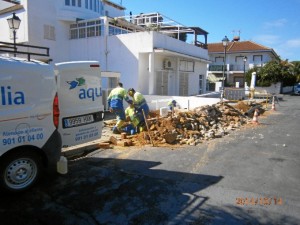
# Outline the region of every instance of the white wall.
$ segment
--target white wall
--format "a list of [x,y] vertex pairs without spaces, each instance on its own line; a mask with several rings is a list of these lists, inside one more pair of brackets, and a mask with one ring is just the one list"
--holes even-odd
[[105,11],[106,11],[110,12],[108,14],[109,17],[118,17],[125,16],[125,12],[115,8],[106,4],[104,4],[103,11],[103,16],[105,16]]
[[150,85],[150,81],[151,83],[153,78],[154,77],[150,76],[149,67],[150,66],[149,63],[150,59],[149,58],[150,54],[148,53],[140,53],[138,58],[139,58],[138,78],[139,82],[138,83],[137,90],[138,90],[144,94],[148,94],[149,93]]
[[162,107],[167,107],[169,101],[174,100],[178,103],[180,109],[187,109],[192,110],[195,108],[207,105],[212,105],[217,103],[221,100],[219,98],[215,98],[197,97],[193,96],[189,97],[173,96],[168,96],[148,95],[144,95],[145,98],[149,106],[150,110],[158,110]]
[[275,84],[271,84],[271,86],[267,87],[257,87],[256,85],[255,90],[255,92],[263,93],[267,93],[274,94],[272,93],[277,94],[279,94],[281,90],[281,84],[280,82]]
[[151,31],[151,33],[154,33],[154,41],[153,45],[157,48],[161,48],[176,52],[183,54],[187,54],[187,55],[201,58],[205,59],[209,59],[207,50],[184,42],[168,36],[157,32]]
[[[125,87],[132,87],[140,91],[147,86],[147,88],[141,92],[149,91],[149,78],[145,79],[149,73],[147,70],[149,62],[148,54],[152,51],[153,47],[152,43],[153,43],[151,34],[142,32],[144,33],[136,33],[128,34],[113,36],[108,37],[108,47],[109,55],[108,53],[109,69],[116,71],[122,71],[121,80]],[[139,65],[140,56],[142,57]],[[117,62],[119,63],[112,63]]]

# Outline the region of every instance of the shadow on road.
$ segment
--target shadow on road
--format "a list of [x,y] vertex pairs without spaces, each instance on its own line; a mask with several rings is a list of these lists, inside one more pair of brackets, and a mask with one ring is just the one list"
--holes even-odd
[[[238,215],[229,214],[225,209],[209,207],[203,208],[203,204],[207,201],[209,197],[198,195],[199,191],[219,182],[223,177],[200,174],[195,174],[157,169],[161,162],[133,160],[89,158],[69,162],[69,171],[67,175],[54,178],[44,178],[37,186],[23,194],[13,195],[1,195],[0,210],[0,218],[1,224],[32,224],[84,224],[138,224],[209,224],[214,221],[224,224],[231,224],[245,221],[254,221],[249,224],[259,224],[258,220],[251,215],[248,211],[238,207],[232,210],[236,211]],[[282,218],[282,224],[288,223],[293,224],[291,218]],[[268,223],[268,216],[263,219]]]

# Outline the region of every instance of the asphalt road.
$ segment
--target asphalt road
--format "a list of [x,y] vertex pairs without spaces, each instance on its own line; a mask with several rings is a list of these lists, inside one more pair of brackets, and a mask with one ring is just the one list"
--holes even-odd
[[151,225],[164,224],[273,224],[300,224],[300,96],[286,96],[276,106],[277,111],[271,112],[269,116],[259,117],[259,125],[241,129],[234,132],[227,136],[204,143],[195,147],[171,148],[148,147],[138,148],[97,150],[91,153],[86,157],[69,162],[69,174],[64,176],[45,178],[33,189],[21,195],[0,195],[0,223],[4,225],[9,224],[116,224],[147,224]]

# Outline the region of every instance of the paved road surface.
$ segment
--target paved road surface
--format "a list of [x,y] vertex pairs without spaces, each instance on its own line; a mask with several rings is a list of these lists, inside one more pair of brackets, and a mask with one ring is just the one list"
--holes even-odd
[[300,156],[299,152],[300,124],[300,96],[285,96],[277,107],[277,111],[266,117],[259,117],[260,125],[237,131],[223,138],[213,140],[196,147],[172,148],[145,147],[141,149],[136,148],[99,150],[93,152],[87,157],[69,162],[69,174],[63,177],[44,179],[37,187],[23,195],[8,196],[1,195],[0,208],[0,224],[152,224],[277,224],[300,224]]

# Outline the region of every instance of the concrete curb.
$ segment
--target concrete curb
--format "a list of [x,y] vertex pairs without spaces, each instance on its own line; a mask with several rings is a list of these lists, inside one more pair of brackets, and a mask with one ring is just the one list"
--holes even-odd
[[76,157],[80,157],[89,153],[100,148],[101,148],[100,142],[99,140],[97,141],[90,142],[76,146],[71,147],[67,148],[63,148],[62,151],[62,155],[66,157],[67,159],[71,159]]

